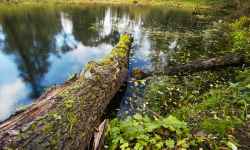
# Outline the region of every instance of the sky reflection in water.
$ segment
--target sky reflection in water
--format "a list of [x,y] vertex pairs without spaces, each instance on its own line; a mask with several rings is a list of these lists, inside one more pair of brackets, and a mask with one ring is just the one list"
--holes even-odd
[[[46,46],[56,49],[48,52],[47,62],[48,60],[48,68],[45,74],[39,75],[38,80],[32,85],[31,81],[24,79],[21,72],[22,72],[24,68],[20,67],[21,60],[27,59],[22,59],[23,55],[20,55],[21,59],[16,56],[16,52],[12,53],[5,51],[9,43],[4,27],[0,24],[0,68],[1,72],[0,85],[0,121],[7,118],[17,110],[19,106],[31,103],[31,101],[41,94],[42,89],[38,94],[31,94],[37,91],[34,89],[34,85],[40,87],[35,87],[38,89],[61,83],[70,76],[70,74],[81,71],[82,67],[88,62],[92,60],[97,60],[109,54],[115,42],[109,40],[115,37],[117,38],[120,33],[128,32],[133,33],[135,40],[135,46],[139,48],[135,55],[139,58],[135,64],[140,65],[145,64],[148,53],[149,55],[150,46],[150,42],[146,35],[142,35],[141,27],[142,23],[141,19],[136,20],[132,20],[126,12],[121,17],[114,13],[113,15],[111,8],[106,8],[104,17],[99,21],[93,22],[97,33],[94,37],[93,43],[88,45],[82,44],[86,42],[75,36],[74,26],[80,26],[71,20],[75,16],[62,11],[58,12],[60,17],[59,23],[61,28],[50,40],[49,44],[55,46]],[[21,54],[21,51],[17,45],[17,49],[13,50]],[[36,39],[33,39],[33,44],[38,46]],[[30,30],[30,32],[34,32],[34,30],[40,30],[35,28]],[[36,79],[36,74],[29,74],[29,76],[34,76]],[[36,48],[32,47],[31,51],[36,51]],[[85,34],[83,29],[80,34]],[[90,30],[90,27],[86,27],[86,30]],[[36,64],[28,64],[32,66]],[[22,41],[14,41],[17,42],[24,42]],[[24,37],[22,40],[26,40]],[[142,42],[144,43],[142,44],[138,45]]]
[[133,34],[134,42],[132,53],[130,60],[130,69],[136,67],[147,70],[157,70],[163,68],[162,64],[167,64],[171,56],[180,45],[178,37],[174,37],[166,40],[167,37],[159,38],[158,32],[181,32],[202,26],[202,22],[195,21],[191,14],[183,10],[175,10],[163,8],[145,8],[115,7],[95,6],[94,8],[90,7],[77,8],[79,7],[54,9],[50,11],[46,8],[37,8],[29,10],[25,10],[4,14],[0,14],[0,69],[1,73],[0,78],[0,121],[7,118],[18,109],[20,105],[30,104],[32,100],[38,97],[46,87],[56,84],[61,84],[73,73],[80,72],[85,64],[90,61],[102,58],[109,53],[118,40],[121,33],[128,32]]

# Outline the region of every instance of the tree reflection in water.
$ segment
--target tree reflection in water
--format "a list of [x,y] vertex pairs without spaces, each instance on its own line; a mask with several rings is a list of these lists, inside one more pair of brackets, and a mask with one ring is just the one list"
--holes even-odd
[[[163,32],[167,31],[172,32],[182,32],[193,27],[198,28],[203,24],[196,20],[191,14],[183,10],[142,7],[137,8],[117,6],[111,7],[100,6],[96,5],[94,8],[90,6],[82,7],[66,7],[49,9],[45,6],[31,9],[22,9],[18,11],[12,11],[0,14],[0,68],[1,72],[0,85],[0,120],[7,118],[17,107],[17,105],[30,103],[31,100],[39,96],[45,87],[55,84],[61,83],[72,73],[79,72],[86,63],[91,60],[96,60],[101,58],[108,54],[119,38],[120,34],[126,32],[132,33],[134,37],[134,44],[130,62],[130,68],[137,67],[144,69],[153,69],[161,68],[158,63],[166,63],[171,56],[171,52],[164,54],[173,47],[175,38],[173,38],[169,41],[164,38],[160,39],[158,35],[153,33]],[[176,45],[180,44],[177,41]],[[154,54],[159,53],[159,55]]]

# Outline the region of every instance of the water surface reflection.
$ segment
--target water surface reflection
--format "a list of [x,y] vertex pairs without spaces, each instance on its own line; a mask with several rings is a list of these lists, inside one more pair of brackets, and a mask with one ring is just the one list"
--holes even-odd
[[185,10],[158,8],[144,8],[122,7],[118,6],[114,7],[99,6],[91,7],[65,7],[55,8],[51,10],[42,6],[38,8],[13,8],[13,11],[7,12],[0,12],[0,69],[1,73],[0,84],[0,121],[5,119],[13,113],[21,105],[28,104],[34,99],[38,97],[45,88],[54,84],[61,84],[70,74],[81,71],[82,67],[90,60],[96,60],[101,58],[108,54],[119,38],[120,34],[126,32],[133,34],[134,38],[134,44],[130,64],[130,68],[137,67],[149,70],[163,68],[158,62],[164,62],[164,64],[168,64],[167,62],[178,46],[178,38],[165,39],[160,38],[154,33],[163,32],[183,32],[196,28],[196,30],[202,29],[205,25],[204,21],[200,20],[193,16],[190,12]]

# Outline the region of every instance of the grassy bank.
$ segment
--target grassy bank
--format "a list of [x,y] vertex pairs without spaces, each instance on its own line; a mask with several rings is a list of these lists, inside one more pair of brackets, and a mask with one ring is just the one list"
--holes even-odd
[[167,6],[185,8],[194,8],[198,7],[203,8],[208,8],[212,6],[216,6],[220,4],[223,4],[224,1],[222,0],[218,1],[212,0],[213,1],[205,0],[39,0],[41,1],[35,0],[0,0],[1,3],[2,1],[2,4],[33,4],[44,3],[49,4],[47,3],[54,4],[58,4],[63,3],[63,4],[67,3],[76,4],[102,4],[121,5],[133,5],[142,6],[146,5],[155,6]]

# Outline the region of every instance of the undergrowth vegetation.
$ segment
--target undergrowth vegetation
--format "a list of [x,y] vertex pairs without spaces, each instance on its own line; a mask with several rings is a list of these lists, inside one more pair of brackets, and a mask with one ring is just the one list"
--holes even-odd
[[[183,76],[154,76],[147,84],[144,95],[146,110],[151,110],[140,114],[136,114],[125,119],[115,119],[111,121],[107,135],[107,144],[109,149],[119,149],[126,150],[133,149],[137,150],[166,149],[231,149],[235,150],[239,148],[244,149],[250,148],[249,143],[242,146],[243,141],[250,140],[245,138],[241,139],[238,130],[243,130],[240,134],[247,135],[241,137],[250,137],[249,131],[244,128],[250,120],[250,69],[244,65],[240,68],[235,68],[231,67],[215,71],[205,71]],[[250,19],[246,17],[242,17],[232,23],[227,23],[223,22],[217,23],[211,29],[204,32],[202,39],[209,38],[215,41],[207,44],[208,51],[216,47],[216,42],[220,43],[223,37],[225,41],[225,45],[212,52],[213,55],[222,55],[226,53],[242,53],[249,57],[250,47]],[[182,63],[195,59],[190,51],[190,55],[182,59]],[[211,55],[205,51],[203,57],[210,57]],[[213,36],[219,33],[220,37]]]
[[[206,149],[219,149],[237,147],[239,142],[234,135],[235,128],[243,126],[245,122],[250,119],[249,113],[250,105],[250,70],[248,69],[242,71],[238,71],[234,82],[228,84],[224,84],[220,81],[209,84],[209,89],[202,91],[197,90],[197,88],[201,88],[205,82],[200,82],[199,80],[192,86],[185,90],[181,89],[180,85],[181,81],[169,83],[169,77],[159,77],[163,80],[167,82],[156,85],[150,85],[150,90],[149,108],[161,115],[148,114],[144,116],[137,114],[124,120],[115,119],[111,121],[110,129],[108,133],[108,141],[111,149],[161,149],[165,148],[170,149],[197,149],[201,148]],[[159,83],[159,80],[154,80],[154,84]],[[177,94],[171,96],[171,92]]]

